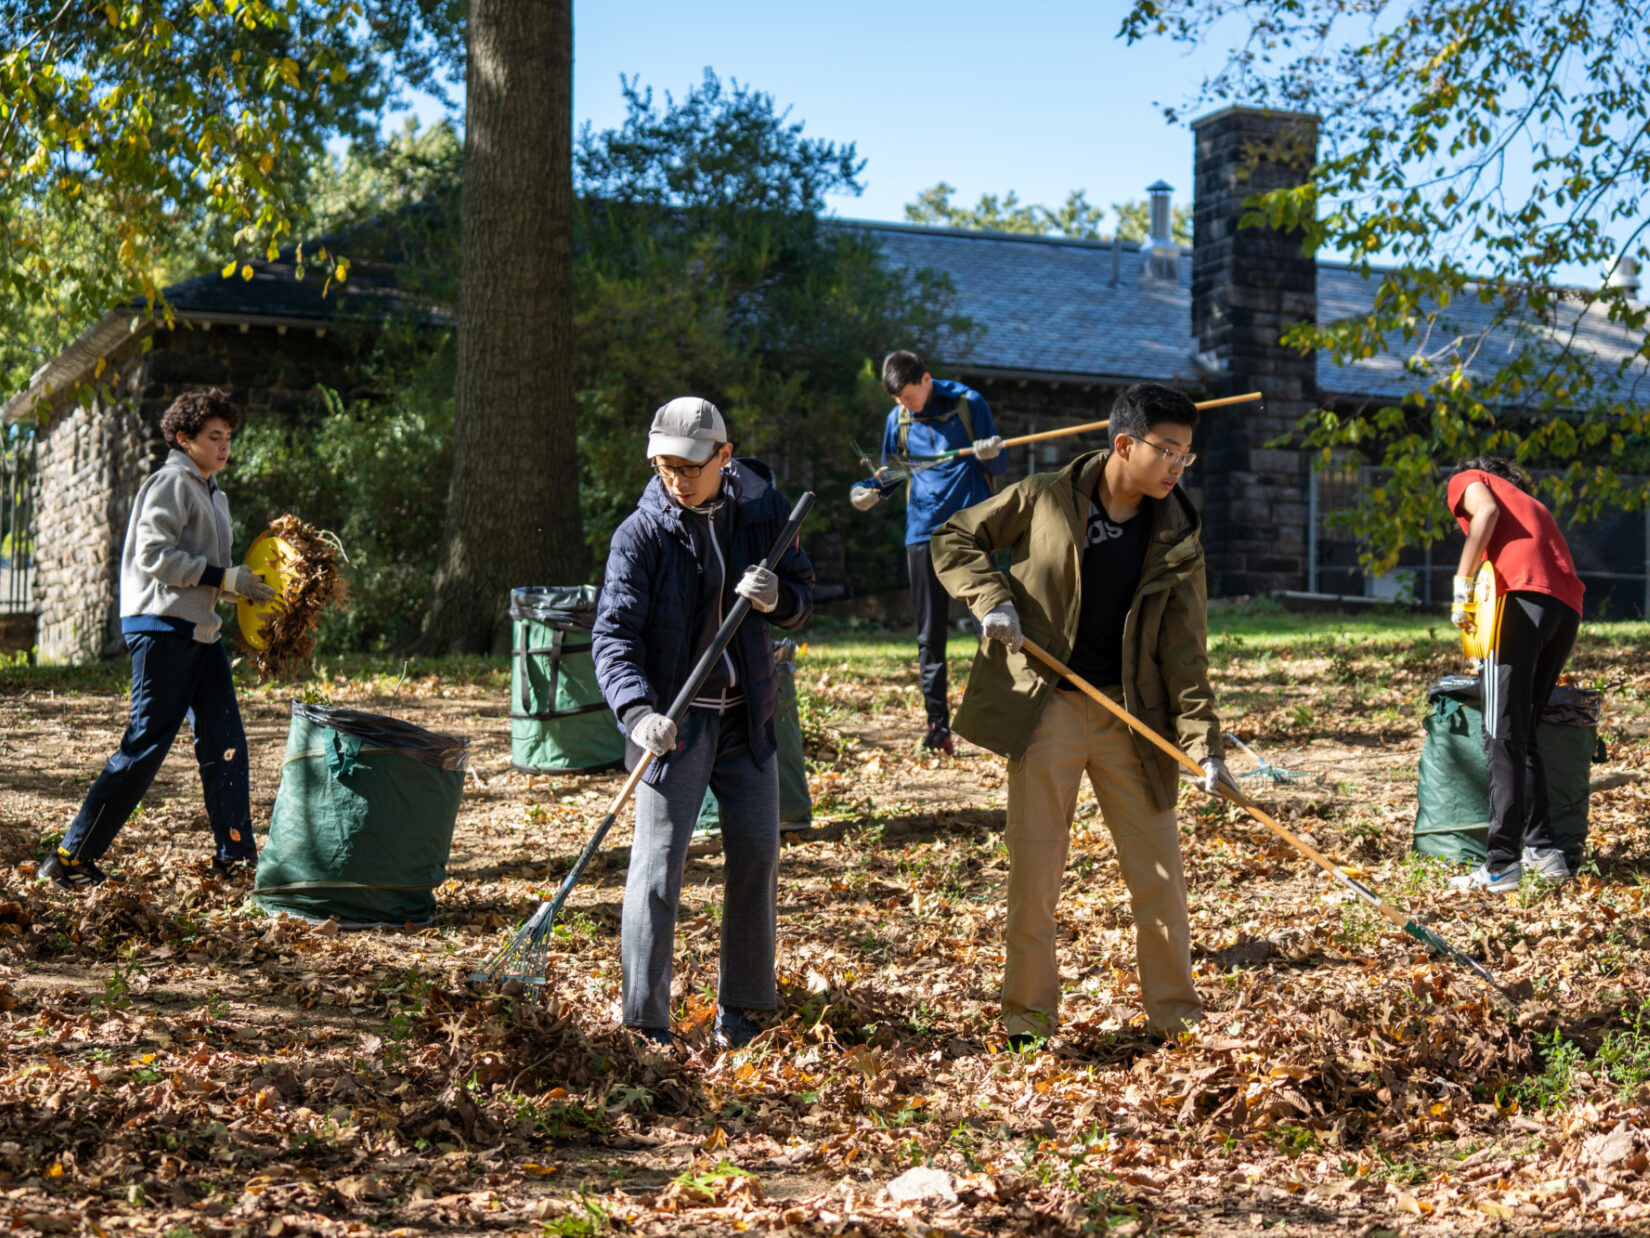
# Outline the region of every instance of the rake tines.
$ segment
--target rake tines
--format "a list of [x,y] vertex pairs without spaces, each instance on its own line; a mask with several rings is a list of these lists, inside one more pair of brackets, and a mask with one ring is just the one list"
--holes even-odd
[[548,944],[553,932],[554,903],[547,901],[542,903],[509,940],[492,955],[470,978],[479,983],[498,984],[514,979],[531,990],[544,986],[548,951]]
[[1312,779],[1314,775],[1308,772],[1288,770],[1270,763],[1238,738],[1235,734],[1227,733],[1225,739],[1235,744],[1257,762],[1257,768],[1236,774],[1238,781],[1263,778],[1275,785],[1289,784],[1293,782]]

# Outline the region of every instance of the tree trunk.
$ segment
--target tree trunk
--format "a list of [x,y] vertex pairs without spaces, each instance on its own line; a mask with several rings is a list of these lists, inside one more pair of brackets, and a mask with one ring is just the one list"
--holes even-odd
[[461,209],[461,254],[453,463],[445,530],[419,647],[431,653],[504,652],[509,646],[508,591],[517,586],[583,583],[587,564],[580,511],[575,412],[572,385],[572,0],[471,0],[468,11],[465,133]]

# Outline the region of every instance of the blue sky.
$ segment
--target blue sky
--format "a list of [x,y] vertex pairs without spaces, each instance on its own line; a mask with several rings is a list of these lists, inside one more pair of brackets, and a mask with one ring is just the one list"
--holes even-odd
[[[1072,189],[1086,190],[1090,203],[1108,209],[1100,228],[1111,231],[1110,203],[1143,198],[1146,185],[1165,178],[1177,205],[1191,204],[1193,141],[1186,119],[1172,125],[1163,119],[1162,104],[1175,105],[1190,119],[1205,111],[1192,105],[1202,79],[1222,67],[1228,46],[1221,41],[1193,49],[1156,37],[1130,46],[1117,37],[1128,0],[834,0],[806,4],[793,0],[709,0],[696,6],[652,0],[575,0],[575,124],[608,128],[623,120],[620,74],[636,76],[642,85],[680,96],[700,80],[705,68],[771,94],[813,136],[855,144],[865,161],[862,196],[833,196],[828,207],[843,217],[896,221],[921,191],[943,180],[958,188],[952,202],[972,206],[983,193],[1017,192],[1023,202],[1058,206]],[[1509,192],[1528,192],[1528,161],[1516,159],[1506,173]],[[1583,284],[1602,277],[1600,272],[1565,266],[1559,278]],[[1241,40],[1248,27],[1230,17],[1222,34]],[[440,114],[431,100],[416,108],[425,122]]]
[[1161,39],[1130,47],[1115,37],[1126,3],[1065,0],[981,0],[798,3],[793,0],[718,0],[698,5],[642,0],[584,2],[575,5],[575,121],[607,128],[623,119],[619,74],[637,75],[643,85],[680,95],[700,80],[705,67],[771,94],[813,136],[856,144],[866,163],[863,195],[834,198],[829,206],[844,217],[897,220],[920,191],[944,179],[959,189],[952,201],[972,205],[982,193],[1016,190],[1023,201],[1058,205],[1071,189],[1084,189],[1096,206],[1144,197],[1145,186],[1161,178],[1174,185],[1176,203],[1191,202],[1193,145],[1189,129],[1164,123],[1159,103],[1183,104],[1220,58],[1207,50],[1192,54]]

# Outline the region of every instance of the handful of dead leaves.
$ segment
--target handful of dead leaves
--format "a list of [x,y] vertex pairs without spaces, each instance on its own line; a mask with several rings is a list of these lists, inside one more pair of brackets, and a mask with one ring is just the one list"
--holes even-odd
[[321,532],[289,512],[271,523],[266,535],[283,541],[293,554],[282,556],[281,584],[275,606],[259,628],[265,647],[249,651],[261,680],[293,678],[306,668],[312,654],[321,617],[328,606],[346,598],[346,584],[339,568],[340,557],[347,563],[335,536]]

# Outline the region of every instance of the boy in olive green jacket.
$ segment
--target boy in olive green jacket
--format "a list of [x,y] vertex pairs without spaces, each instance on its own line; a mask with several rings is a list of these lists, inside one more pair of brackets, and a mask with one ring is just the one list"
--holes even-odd
[[[1206,790],[1232,781],[1225,768],[1207,671],[1205,574],[1198,513],[1176,483],[1195,456],[1190,449],[1198,411],[1185,395],[1157,384],[1136,384],[1119,395],[1111,415],[1112,449],[1081,456],[1060,472],[1033,475],[951,518],[932,538],[939,581],[981,620],[983,638],[956,721],[957,733],[1009,759],[1007,948],[1002,996],[1003,1024],[1016,1046],[1054,1034],[1058,1021],[1059,982],[1055,948],[1055,914],[1080,779],[1087,772],[1114,843],[1135,916],[1141,995],[1150,1031],[1171,1036],[1202,1017],[1191,973],[1186,889],[1175,814],[1177,764],[1071,685],[1019,651],[1023,635],[1031,638],[1204,765]],[[992,553],[1010,551],[1009,574],[996,571]]]

